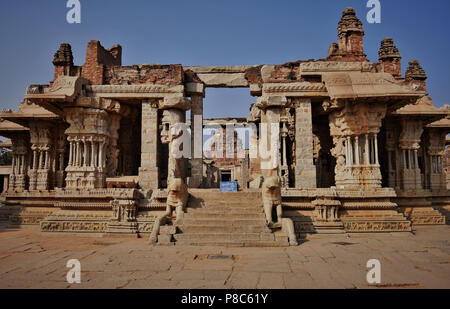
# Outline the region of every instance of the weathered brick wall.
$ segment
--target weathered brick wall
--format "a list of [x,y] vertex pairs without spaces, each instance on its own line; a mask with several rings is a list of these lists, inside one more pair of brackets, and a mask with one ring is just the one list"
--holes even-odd
[[352,49],[348,50],[349,53],[358,54],[362,54],[364,53],[363,44],[363,35],[360,33],[353,33],[348,37],[348,41],[350,45],[349,47]]
[[299,61],[297,62],[293,62],[287,63],[280,65],[276,65],[274,70],[271,74],[270,78],[265,82],[274,83],[281,83],[296,82],[301,81],[300,74],[300,63],[303,61]]
[[261,70],[262,66],[257,66],[259,67],[253,67],[249,69],[247,69],[245,73],[245,77],[249,82],[251,84],[257,84],[261,86],[263,83],[262,77],[261,74]]
[[393,76],[397,78],[401,78],[402,76],[401,67],[401,63],[399,62],[386,61],[382,61],[381,63],[384,72],[392,74]]
[[118,84],[145,84],[168,85],[179,85],[184,83],[184,73],[182,65],[176,64],[178,65],[148,65],[136,66],[138,65],[130,66],[106,66],[104,72],[104,83],[113,85]]
[[95,85],[99,85],[103,84],[104,80],[104,76],[105,66],[121,66],[121,61],[120,57],[122,53],[120,51],[116,58],[108,51],[101,46],[100,42],[95,40],[88,43],[86,58],[85,63],[82,68],[81,76],[85,78]]

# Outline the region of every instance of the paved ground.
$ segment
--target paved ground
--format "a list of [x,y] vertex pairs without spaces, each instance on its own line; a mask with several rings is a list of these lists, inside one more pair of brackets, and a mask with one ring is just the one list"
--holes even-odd
[[[450,226],[419,227],[414,235],[408,233],[392,234],[366,234],[334,236],[310,236],[301,246],[294,248],[226,248],[204,247],[150,247],[145,239],[104,238],[41,234],[36,228],[13,230],[0,229],[0,288],[192,288],[271,288],[275,289],[324,288],[368,288],[366,264],[369,259],[378,259],[381,263],[381,285],[373,288],[450,288]],[[66,280],[67,271],[66,264],[69,259],[78,259],[81,263],[81,284],[68,284]]]

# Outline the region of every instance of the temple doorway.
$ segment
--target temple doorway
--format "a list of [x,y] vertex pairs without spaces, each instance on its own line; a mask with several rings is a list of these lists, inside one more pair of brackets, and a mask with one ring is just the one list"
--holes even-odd
[[[250,108],[256,99],[251,96],[248,88],[225,88],[207,88],[204,101],[203,122],[203,180],[201,188],[206,189],[215,188],[219,188],[221,183],[235,181],[240,189],[245,189],[249,187],[249,151],[250,135],[248,131],[248,119],[250,112]],[[230,126],[234,128],[232,136],[227,138],[227,130]]]

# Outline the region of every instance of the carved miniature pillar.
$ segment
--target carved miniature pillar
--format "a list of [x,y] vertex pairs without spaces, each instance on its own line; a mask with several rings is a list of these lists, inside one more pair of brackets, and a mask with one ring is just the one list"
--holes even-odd
[[142,189],[157,189],[159,181],[158,154],[158,106],[157,102],[149,100],[142,101],[142,119],[141,166],[139,169],[139,184]]
[[398,172],[399,168],[398,151],[397,153],[398,147],[398,135],[396,127],[392,119],[386,119],[386,150],[388,154],[388,186],[391,188],[398,188]]
[[355,138],[355,164],[359,166],[360,164],[360,157],[359,142],[359,138],[357,135]]
[[353,166],[354,165],[353,152],[353,148],[352,137],[348,136],[350,137],[347,137],[347,142],[349,146],[349,150],[348,148],[349,154],[348,152],[349,158],[349,166]]
[[105,149],[106,143],[105,141],[101,141],[100,144],[100,153],[99,158],[100,162],[99,166],[102,168],[106,168],[106,164]]
[[282,188],[288,188],[289,186],[289,171],[287,159],[287,153],[286,140],[289,132],[286,123],[286,121],[282,121],[282,125],[281,134],[282,141],[281,162],[281,184]]
[[82,166],[84,167],[88,166],[86,165],[87,157],[87,145],[85,137],[83,137],[81,142],[82,144],[83,151],[82,156]]
[[38,153],[39,151],[36,144],[33,144],[31,148],[33,152],[32,165],[30,168],[28,175],[29,177],[29,190],[31,191],[36,190],[37,179],[38,161]]
[[369,135],[367,134],[365,134],[365,161],[365,165],[370,165],[370,160],[369,151],[370,153],[369,148],[370,150],[369,145]]
[[47,149],[45,152],[45,169],[49,169],[50,167],[50,163],[49,152]]
[[295,187],[300,189],[305,188],[317,188],[316,173],[316,168],[314,164],[314,151],[313,142],[312,119],[312,108],[310,99],[300,99],[295,109],[295,116],[296,134],[295,138],[296,142],[296,154],[295,183]]
[[71,166],[73,165],[73,161],[72,163],[73,157],[73,142],[71,141],[69,141],[69,161],[68,165]]
[[191,149],[192,153],[191,158],[191,173],[189,181],[189,188],[198,188],[202,184],[203,178],[203,95],[196,94],[191,97],[192,102],[191,109]]
[[95,147],[94,142],[92,137],[89,142],[90,142],[91,152],[89,166],[91,167],[95,167]]
[[80,148],[80,143],[78,139],[76,139],[75,144],[75,163],[74,165],[75,167],[79,167],[79,162],[80,158],[79,154]]
[[35,147],[31,149],[33,149],[33,162],[32,169],[35,170],[37,166],[37,150]]
[[98,159],[99,149],[99,144],[97,140],[94,140],[93,148],[94,148],[93,165],[93,167],[98,167],[98,161],[99,163]]
[[13,191],[15,186],[15,182],[16,166],[16,161],[15,157],[16,157],[14,153],[13,152],[12,158],[12,162],[11,173],[9,177],[9,184],[8,191]]
[[378,141],[377,134],[374,134],[374,147],[375,155],[374,153],[375,159],[375,165],[379,165],[379,161],[378,146]]
[[38,170],[41,170],[43,166],[43,156],[44,154],[42,150],[40,148],[39,153],[39,161]]

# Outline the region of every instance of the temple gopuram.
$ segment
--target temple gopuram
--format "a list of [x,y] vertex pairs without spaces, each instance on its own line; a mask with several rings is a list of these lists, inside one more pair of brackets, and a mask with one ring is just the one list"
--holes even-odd
[[[449,107],[436,108],[427,90],[427,75],[417,60],[410,60],[405,75],[402,74],[401,55],[392,38],[381,41],[378,63],[368,61],[363,46],[364,28],[354,9],[346,8],[338,25],[338,42],[331,44],[326,58],[272,65],[216,66],[194,66],[149,64],[122,66],[122,47],[118,44],[106,50],[98,41],[89,41],[83,66],[75,66],[70,44],[64,42],[53,57],[54,75],[51,83],[29,85],[17,111],[3,110],[0,114],[0,135],[8,140],[4,144],[12,150],[12,165],[0,167],[2,183],[0,219],[10,226],[38,225],[42,233],[88,233],[100,236],[150,237],[152,243],[171,245],[288,246],[310,234],[411,232],[416,225],[444,225],[450,208],[450,196],[446,173],[448,159],[445,154],[450,125]],[[234,134],[224,147],[237,155],[233,158],[214,158],[193,140],[195,134],[203,141],[203,129],[212,124],[217,127],[258,127],[250,142],[261,139],[262,124],[269,124],[271,140],[275,137],[279,164],[271,168],[259,157],[251,157],[247,145]],[[247,88],[255,100],[248,103],[249,118],[202,119],[206,88]],[[180,159],[172,156],[178,135],[172,129],[179,123],[185,123],[191,135],[190,157]],[[238,183],[235,192],[221,192],[221,183]],[[215,134],[214,140],[221,141],[225,137]]]

